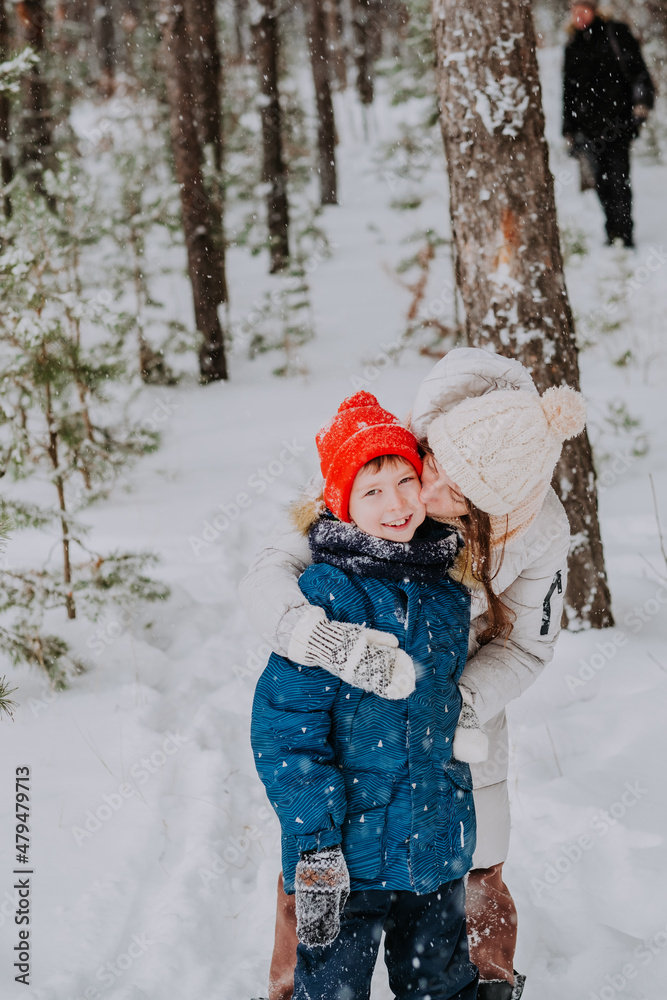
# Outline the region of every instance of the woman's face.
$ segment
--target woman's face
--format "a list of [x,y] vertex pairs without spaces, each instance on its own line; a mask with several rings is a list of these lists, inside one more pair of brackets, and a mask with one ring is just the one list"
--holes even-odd
[[460,517],[468,513],[466,501],[455,482],[449,478],[445,472],[432,455],[426,455],[424,459],[420,497],[421,502],[426,506],[427,514],[437,518]]
[[591,24],[595,17],[595,9],[583,3],[576,3],[571,8],[571,15],[572,23],[577,30],[584,30]]

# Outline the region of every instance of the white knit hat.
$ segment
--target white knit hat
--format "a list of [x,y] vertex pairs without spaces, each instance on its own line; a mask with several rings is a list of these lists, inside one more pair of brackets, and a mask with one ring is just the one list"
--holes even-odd
[[493,517],[506,518],[516,512],[522,524],[528,524],[540,510],[561,452],[563,441],[576,436],[584,430],[586,415],[585,403],[582,394],[568,387],[550,387],[541,397],[536,394],[509,390],[496,390],[479,397],[469,398],[435,419],[428,428],[428,442],[437,461],[462,492],[473,504]]

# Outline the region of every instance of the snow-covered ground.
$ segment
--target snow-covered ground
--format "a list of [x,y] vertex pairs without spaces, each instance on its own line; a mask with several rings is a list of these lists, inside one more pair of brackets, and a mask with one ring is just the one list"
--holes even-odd
[[[129,473],[132,489],[86,512],[98,547],[150,548],[161,555],[160,575],[173,587],[168,606],[109,618],[104,624],[74,623],[75,644],[92,661],[92,669],[55,696],[34,671],[1,666],[19,690],[16,722],[0,722],[1,833],[0,977],[2,996],[52,1000],[229,1000],[266,994],[279,858],[278,826],[255,773],[249,746],[249,714],[255,681],[268,653],[238,607],[236,585],[253,553],[297,488],[315,468],[314,432],[361,380],[395,412],[407,413],[415,387],[432,362],[408,350],[387,366],[382,354],[402,332],[409,297],[390,272],[406,251],[399,240],[422,225],[447,232],[446,183],[439,156],[421,186],[427,198],[415,213],[391,211],[395,182],[377,173],[355,106],[344,95],[338,104],[341,204],[322,216],[334,255],[313,265],[312,281],[317,338],[300,351],[307,374],[285,381],[272,376],[276,355],[233,359],[229,385],[144,390],[145,417],[163,428],[163,447]],[[553,665],[510,710],[512,741],[511,789],[514,827],[506,878],[520,909],[518,968],[529,975],[524,1000],[662,999],[667,971],[667,864],[662,746],[667,695],[667,568],[661,560],[649,472],[667,525],[666,405],[667,166],[635,159],[637,251],[602,248],[602,216],[593,193],[579,194],[572,163],[560,149],[558,52],[543,52],[549,130],[561,223],[587,241],[589,253],[570,258],[567,283],[589,345],[581,356],[583,386],[590,403],[592,437],[605,455],[599,507],[617,624],[615,630],[562,635]],[[32,769],[32,977],[30,989],[14,983],[13,786],[16,767]],[[263,284],[266,261],[236,250],[228,260],[234,319],[242,322]],[[380,103],[372,124],[376,139],[391,140],[400,111]],[[623,404],[642,426],[615,435],[607,419],[609,403]],[[172,286],[173,314],[188,315],[186,283]],[[391,996],[380,962],[373,995],[382,1000]],[[633,434],[648,438],[647,455],[632,454]],[[18,537],[5,553],[10,565],[23,544]],[[600,308],[616,305],[600,324]],[[614,364],[630,349],[629,364]]]

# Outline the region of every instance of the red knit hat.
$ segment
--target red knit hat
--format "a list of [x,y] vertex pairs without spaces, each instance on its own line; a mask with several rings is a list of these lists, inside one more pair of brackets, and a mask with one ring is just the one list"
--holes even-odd
[[349,522],[349,499],[355,478],[360,469],[368,462],[383,455],[399,455],[408,461],[421,476],[422,464],[415,436],[402,425],[398,419],[380,406],[374,395],[361,390],[345,400],[340,406],[336,415],[316,436],[322,474],[325,479],[324,500],[331,511],[342,521]]

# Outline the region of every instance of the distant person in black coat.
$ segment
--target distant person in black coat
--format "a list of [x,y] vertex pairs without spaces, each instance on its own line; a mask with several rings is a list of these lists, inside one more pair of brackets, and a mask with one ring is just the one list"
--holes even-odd
[[585,158],[592,171],[597,192],[606,216],[607,244],[621,240],[626,247],[633,247],[632,193],[630,183],[630,146],[654,104],[655,88],[643,59],[639,44],[625,24],[604,18],[598,13],[596,0],[572,0],[571,5],[571,36],[565,50],[563,100],[563,134],[572,155]]

